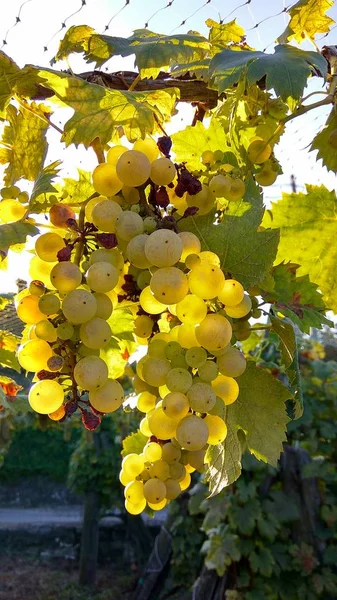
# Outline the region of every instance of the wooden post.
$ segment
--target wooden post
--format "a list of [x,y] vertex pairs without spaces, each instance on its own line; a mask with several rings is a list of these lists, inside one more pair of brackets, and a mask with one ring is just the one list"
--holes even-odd
[[99,536],[99,520],[100,506],[98,493],[93,491],[94,492],[87,492],[85,496],[83,525],[82,530],[81,545],[79,569],[79,585],[95,585],[98,550]]

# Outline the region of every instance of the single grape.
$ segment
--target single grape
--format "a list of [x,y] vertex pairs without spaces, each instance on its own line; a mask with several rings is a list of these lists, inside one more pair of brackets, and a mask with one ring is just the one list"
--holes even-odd
[[148,270],[142,270],[139,274],[137,278],[137,285],[140,290],[142,290],[149,286],[151,279],[152,275],[151,274]]
[[132,206],[135,210],[140,210],[140,207],[136,205],[139,204],[140,196],[139,191],[137,188],[124,185],[122,189],[122,194],[126,202]]
[[186,470],[184,466],[184,465],[179,462],[175,462],[170,465],[170,478],[179,482],[183,480],[186,474]]
[[201,158],[201,160],[204,165],[208,165],[211,166],[215,163],[214,154],[211,150],[206,150],[202,153]]
[[93,391],[103,386],[108,381],[108,368],[104,360],[96,356],[87,356],[78,361],[74,369],[74,376],[75,380],[80,387],[85,390]]
[[125,475],[131,476],[135,479],[142,472],[144,468],[144,460],[143,456],[135,453],[130,453],[123,459],[122,464],[122,470],[127,474]]
[[122,189],[123,183],[119,178],[115,168],[112,164],[106,163],[101,164],[97,165],[92,174],[93,186],[96,192],[104,196],[114,196]]
[[180,460],[181,456],[181,452],[180,448],[178,448],[171,442],[167,442],[169,443],[165,443],[162,447],[162,456],[163,460],[170,464],[174,463]]
[[81,324],[91,319],[96,315],[97,309],[97,301],[93,294],[83,289],[77,289],[68,293],[63,300],[62,307],[63,314],[68,321],[73,324]]
[[88,201],[85,207],[85,219],[90,222],[92,222],[92,213],[93,209],[97,204],[106,199],[104,196],[98,196]]
[[195,415],[189,415],[182,419],[179,423],[176,430],[176,436],[178,441],[182,448],[189,450],[199,450],[206,444],[209,434],[207,425],[203,419]]
[[21,202],[13,198],[9,199],[2,199],[0,202],[0,224],[4,224],[13,223],[21,220],[24,216],[27,210],[27,208],[21,204]]
[[51,315],[55,315],[59,312],[60,308],[60,300],[55,294],[49,293],[40,297],[38,303],[39,310],[45,315],[49,316]]
[[152,432],[149,427],[148,420],[145,416],[140,422],[139,427],[140,430],[143,435],[147,437],[151,437],[152,436]]
[[148,234],[150,234],[156,230],[157,226],[157,222],[155,218],[150,216],[149,216],[144,219],[144,232]]
[[36,280],[31,282],[28,289],[30,295],[34,295],[40,297],[45,293],[46,289],[44,285],[41,281]]
[[31,259],[29,267],[29,274],[32,280],[39,280],[47,288],[51,288],[50,275],[52,270],[57,263],[49,263],[42,260],[36,255]]
[[171,183],[174,179],[176,175],[176,169],[174,163],[170,159],[166,158],[158,158],[152,162],[151,167],[150,177],[153,182],[157,185],[161,186],[165,186]]
[[198,368],[205,364],[207,360],[207,353],[205,349],[200,347],[191,347],[186,351],[185,358],[188,365],[193,368]]
[[126,256],[129,261],[136,267],[140,269],[146,269],[150,267],[152,263],[147,259],[145,252],[145,244],[148,238],[147,234],[140,234],[132,238],[129,242],[126,249]]
[[245,184],[242,180],[237,178],[237,179],[230,178],[231,187],[230,188],[224,195],[225,198],[229,201],[234,201],[234,202],[238,201],[242,199],[245,193]]
[[218,366],[215,362],[211,360],[207,360],[205,364],[198,368],[198,374],[200,378],[204,381],[209,382],[213,381],[218,376],[219,370]]
[[148,356],[150,356],[162,359],[167,359],[166,354],[167,342],[161,338],[155,337],[149,342],[148,351]]
[[153,504],[157,504],[161,502],[165,499],[166,493],[166,487],[164,482],[160,480],[155,478],[150,478],[144,485],[144,496],[149,503]]
[[108,262],[116,268],[118,272],[122,273],[124,266],[124,258],[122,252],[118,248],[108,249],[100,248],[91,253],[90,258],[90,265],[99,262]]
[[73,336],[74,332],[74,328],[71,324],[71,323],[64,322],[64,323],[59,324],[57,328],[57,336],[62,340],[67,340],[71,338]]
[[153,462],[149,469],[150,478],[156,478],[162,481],[164,481],[170,477],[170,469],[168,464],[165,460],[161,459]]
[[50,221],[55,227],[68,228],[68,220],[76,218],[74,211],[68,205],[60,203],[56,203],[50,208],[49,215]]
[[108,344],[111,338],[111,329],[109,325],[105,320],[98,317],[95,317],[90,320],[86,322],[81,324],[80,329],[80,335],[81,341],[89,348],[98,349],[102,348]]
[[119,382],[112,379],[108,379],[106,383],[101,387],[99,389],[90,391],[89,394],[89,400],[93,408],[103,413],[110,413],[115,411],[122,405],[124,398],[124,391],[122,387]]
[[152,462],[160,460],[162,457],[162,446],[159,444],[155,442],[150,442],[145,445],[145,446],[143,450],[143,453],[145,461]]
[[179,483],[174,479],[169,478],[165,481],[166,491],[166,498],[169,500],[174,500],[180,495],[181,491]]
[[211,299],[219,295],[224,286],[225,278],[221,269],[215,265],[210,264],[207,262],[201,262],[192,269],[189,274],[189,285],[191,293],[203,299]]
[[128,150],[128,148],[123,146],[124,145],[115,145],[108,150],[107,155],[107,163],[116,166],[118,160],[120,156]]
[[130,211],[124,211],[116,218],[116,232],[118,239],[120,239],[129,242],[133,238],[143,233],[144,228],[143,221],[140,215],[134,212]]
[[65,261],[59,263],[55,265],[51,271],[50,276],[50,280],[53,286],[58,290],[63,293],[67,293],[77,288],[81,284],[82,280],[82,273],[77,265],[69,261]]
[[125,508],[128,513],[134,515],[138,515],[142,513],[145,510],[146,506],[146,502],[145,497],[143,500],[136,504],[131,503],[127,500],[125,500]]
[[57,338],[57,331],[56,329],[50,321],[46,320],[43,320],[36,324],[35,329],[35,334],[37,338],[47,341],[51,343],[56,342]]
[[206,413],[214,407],[216,400],[216,395],[214,391],[210,385],[206,383],[198,383],[193,384],[187,393],[187,397],[190,405],[193,410],[200,413]]
[[142,371],[144,380],[150,385],[156,387],[165,384],[166,377],[171,367],[170,362],[166,359],[161,359],[154,357],[149,356],[144,363]]
[[187,452],[187,456],[188,464],[190,465],[197,470],[199,470],[203,468],[206,450],[206,446],[196,451],[191,451]]
[[62,406],[64,398],[64,392],[62,386],[54,380],[43,380],[34,384],[29,391],[28,398],[29,403],[33,410],[41,414],[47,414],[55,412]]
[[148,338],[151,334],[153,329],[154,323],[152,319],[146,315],[141,315],[137,317],[136,318],[134,324],[134,332],[137,337],[144,338]]
[[122,214],[122,209],[118,203],[111,199],[103,199],[102,201],[96,204],[92,210],[92,221],[95,226],[99,229],[104,232],[111,233],[115,233],[116,229],[116,224],[117,218]]
[[215,393],[218,396],[222,399],[225,405],[229,405],[236,401],[238,397],[239,393],[239,388],[238,384],[234,378],[225,376],[224,375],[220,375],[212,382],[212,386]]
[[200,346],[200,345],[196,337],[196,326],[188,323],[182,323],[178,328],[178,340],[180,344],[181,344],[183,348],[188,349],[194,347]]
[[58,409],[48,414],[48,416],[51,420],[55,421],[59,421],[65,417],[66,413],[66,411],[64,405],[63,405]]
[[164,440],[168,440],[175,436],[177,421],[169,418],[166,415],[161,406],[154,408],[154,410],[147,414],[147,419],[150,432],[150,435],[153,435],[159,439]]
[[157,158],[159,154],[159,150],[156,141],[149,137],[144,139],[138,139],[133,145],[133,150],[136,150],[144,154],[148,158],[151,163]]
[[116,164],[116,172],[122,183],[131,187],[137,187],[142,185],[149,179],[151,171],[151,163],[145,154],[137,150],[129,150],[123,153],[119,158]]
[[191,325],[195,325],[201,323],[207,315],[207,306],[203,300],[194,294],[190,294],[185,296],[183,300],[177,304],[176,311],[177,316],[181,322],[186,323]]
[[180,487],[181,491],[183,491],[187,489],[190,486],[191,482],[191,477],[190,473],[186,471],[184,478],[179,482]]
[[246,316],[251,310],[252,306],[252,302],[250,296],[245,294],[243,300],[238,304],[234,306],[229,307],[225,306],[226,313],[229,317],[236,318],[241,318]]
[[248,157],[251,162],[257,164],[262,164],[270,158],[272,152],[272,148],[268,143],[261,139],[255,139],[249,144],[247,151]]
[[230,377],[238,377],[243,374],[246,368],[246,360],[243,354],[238,349],[233,347],[229,347],[227,351],[222,355],[217,358],[217,363],[219,370],[221,374]]
[[203,184],[201,191],[194,195],[187,194],[186,198],[186,202],[188,207],[197,207],[198,209],[197,215],[200,216],[207,214],[214,208],[215,202],[215,197],[214,195],[207,185]]
[[229,344],[232,336],[232,328],[230,322],[224,316],[217,314],[208,314],[202,322],[196,328],[196,337],[200,345],[207,349],[208,351],[217,350],[224,348]]
[[167,416],[172,419],[180,419],[187,415],[188,411],[189,413],[190,405],[187,396],[180,392],[170,392],[164,397],[163,401],[162,408],[166,415]]
[[196,235],[191,232],[183,231],[178,234],[182,242],[183,246],[182,253],[180,259],[183,263],[189,255],[194,254],[199,254],[201,249],[201,245],[200,241]]
[[47,262],[56,262],[58,258],[57,257],[58,252],[65,247],[65,243],[63,238],[59,235],[55,233],[46,233],[38,237],[35,244],[35,250],[40,259]]
[[214,415],[206,415],[204,421],[206,422],[209,432],[209,436],[207,442],[211,445],[216,445],[222,443],[225,439],[227,435],[227,428],[226,424],[221,417]]
[[119,278],[119,274],[116,268],[111,264],[107,262],[104,261],[100,262],[96,262],[90,266],[86,274],[86,279],[89,286],[93,291],[101,293],[105,293],[111,290],[116,287]]
[[124,495],[127,501],[134,505],[136,505],[144,500],[144,495],[143,490],[144,486],[143,481],[135,480],[128,483],[124,491]]
[[142,290],[140,295],[139,302],[144,311],[150,314],[159,314],[165,311],[167,307],[156,299],[153,294],[149,285]]
[[244,289],[242,285],[237,281],[233,279],[229,279],[225,281],[225,282],[223,287],[221,291],[218,295],[218,299],[225,305],[230,307],[235,306],[243,300],[244,296]]
[[209,188],[216,198],[220,197],[224,197],[226,192],[227,193],[230,189],[231,185],[230,179],[229,178],[224,176],[225,175],[218,174],[211,179],[209,184]]
[[199,253],[199,258],[201,262],[202,263],[206,263],[213,266],[220,267],[220,259],[218,255],[210,251],[203,251]]
[[175,368],[170,370],[167,374],[165,383],[168,388],[172,392],[180,392],[184,394],[189,390],[192,384],[193,379],[191,374],[186,370],[182,368]]
[[151,263],[152,264],[158,267],[168,267],[172,266],[179,261],[183,250],[183,245],[179,235],[168,229],[160,229],[155,231],[150,235],[149,235],[145,245],[145,252],[146,256]]
[[188,293],[188,280],[185,274],[179,269],[175,267],[168,267],[164,268],[160,268],[155,271],[150,282],[150,287],[156,299],[164,304],[175,304],[182,301]]
[[42,313],[39,307],[39,296],[27,295],[20,299],[16,308],[17,314],[20,320],[27,324],[34,324],[46,318],[46,314]]

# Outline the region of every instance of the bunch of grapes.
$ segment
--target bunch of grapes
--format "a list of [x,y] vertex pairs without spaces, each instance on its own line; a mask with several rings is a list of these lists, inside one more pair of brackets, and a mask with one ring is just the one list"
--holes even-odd
[[19,187],[12,185],[14,186],[2,188],[0,192],[1,196],[0,205],[0,224],[5,224],[19,221],[24,218],[25,214],[27,213],[29,200],[29,195],[26,191],[21,191]]

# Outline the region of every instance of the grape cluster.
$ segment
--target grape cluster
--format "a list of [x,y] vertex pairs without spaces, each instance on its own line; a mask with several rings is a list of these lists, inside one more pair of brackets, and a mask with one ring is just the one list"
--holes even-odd
[[5,224],[20,221],[25,215],[28,209],[29,195],[26,191],[21,191],[19,187],[14,185],[12,186],[2,188],[0,192],[1,196],[0,207],[0,224]]

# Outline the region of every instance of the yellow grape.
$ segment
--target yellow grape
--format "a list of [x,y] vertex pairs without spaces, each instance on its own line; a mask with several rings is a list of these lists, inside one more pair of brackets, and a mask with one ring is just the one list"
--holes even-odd
[[36,255],[31,259],[29,267],[29,274],[32,280],[37,280],[43,283],[47,288],[51,288],[50,275],[52,270],[57,263],[49,263],[42,260]]
[[167,188],[167,192],[169,197],[170,203],[171,204],[176,208],[179,215],[183,215],[185,211],[188,207],[188,205],[186,201],[187,193],[185,193],[182,197],[178,197],[175,192],[175,187],[173,188]]
[[171,392],[180,392],[184,394],[189,390],[191,386],[193,381],[192,376],[186,369],[181,368],[177,367],[179,368],[174,368],[169,371],[166,377],[166,385]]
[[126,474],[131,476],[135,479],[142,472],[144,468],[144,457],[135,453],[130,453],[123,459],[122,464],[122,469]]
[[66,414],[66,411],[64,406],[63,405],[58,409],[48,414],[48,417],[52,420],[56,421],[60,421]]
[[64,398],[64,392],[62,386],[54,380],[46,380],[48,379],[37,382],[33,385],[29,392],[28,399],[29,403],[33,410],[41,414],[47,414],[55,412],[62,406]]
[[245,294],[243,300],[238,304],[234,306],[229,307],[225,306],[225,308],[227,315],[233,318],[240,318],[244,317],[249,314],[252,308],[252,302],[250,296]]
[[75,219],[75,214],[73,210],[68,205],[60,203],[56,203],[50,208],[49,215],[50,221],[55,227],[68,228],[68,223],[66,222],[70,219]]
[[106,294],[95,292],[97,293],[91,294],[96,302],[96,311],[94,316],[99,317],[105,320],[109,319],[112,313],[113,309],[113,305],[111,300]]
[[185,354],[185,358],[188,365],[193,368],[198,368],[202,366],[206,362],[207,358],[207,353],[205,349],[200,347],[201,346],[198,346],[194,347],[188,348]]
[[188,323],[182,323],[178,328],[178,341],[182,346],[183,348],[188,349],[194,347],[200,346],[200,345],[196,337],[196,326]]
[[207,263],[211,265],[215,265],[216,267],[220,267],[220,259],[217,254],[214,253],[210,251],[203,251],[199,253],[199,258],[202,264],[203,263]]
[[154,478],[152,478],[145,482],[144,487],[144,496],[147,501],[152,504],[157,504],[161,502],[165,499],[166,493],[166,487],[164,482]]
[[108,381],[108,368],[104,360],[94,355],[82,358],[76,365],[74,369],[74,377],[76,382],[82,389],[92,391],[100,388]]
[[91,265],[98,262],[107,262],[111,264],[122,274],[124,267],[124,259],[123,255],[118,248],[114,248],[110,250],[100,248],[91,253],[89,261]]
[[143,481],[135,480],[128,483],[124,491],[124,495],[127,501],[134,505],[142,502],[144,498],[143,490],[144,486]]
[[149,462],[159,461],[162,457],[162,449],[161,445],[155,442],[150,442],[145,445],[145,446],[143,450],[144,459]]
[[239,393],[239,386],[235,379],[231,377],[229,377],[222,375],[220,375],[212,382],[212,386],[215,393],[218,396],[222,399],[225,405],[229,405],[236,401],[238,397]]
[[190,486],[191,482],[191,477],[190,473],[186,471],[184,478],[179,482],[180,487],[181,491],[183,491],[187,489]]
[[149,179],[151,170],[151,163],[145,154],[137,150],[129,150],[123,153],[119,158],[116,164],[116,171],[119,178],[122,182],[124,184],[131,187],[137,187],[142,185]]
[[231,182],[229,178],[224,176],[225,175],[218,174],[211,179],[209,184],[209,188],[216,198],[225,196],[225,193],[229,191],[231,186]]
[[138,515],[142,513],[145,510],[146,506],[146,502],[145,498],[137,504],[133,504],[128,501],[129,500],[125,500],[125,508],[128,513],[134,515]]
[[143,233],[144,227],[143,220],[140,215],[134,212],[130,211],[124,211],[116,218],[116,232],[118,239],[128,242],[133,238]]
[[156,141],[149,137],[144,139],[138,139],[133,145],[133,149],[141,152],[148,158],[151,163],[157,158],[159,154],[159,150]]
[[179,482],[183,480],[185,476],[186,472],[184,465],[179,462],[175,462],[170,465],[170,477],[175,480]]
[[148,338],[151,334],[153,329],[154,323],[154,322],[151,318],[146,315],[141,315],[136,317],[134,324],[134,332],[137,337],[144,338]]
[[155,503],[148,502],[148,505],[152,510],[157,511],[161,510],[165,507],[167,503],[167,499],[165,497],[161,502]]
[[127,487],[127,484],[134,480],[134,478],[132,474],[128,474],[122,469],[119,474],[119,479],[123,486]]
[[92,211],[92,221],[95,226],[103,232],[112,233],[116,232],[116,221],[119,216],[122,212],[122,209],[118,203],[111,199],[104,199],[95,205]]
[[238,377],[243,374],[246,368],[246,360],[243,354],[237,348],[233,347],[229,347],[227,351],[222,355],[217,358],[217,363],[219,370],[221,374],[230,377]]
[[198,374],[200,378],[204,381],[209,382],[213,381],[218,376],[219,370],[218,366],[215,362],[211,360],[207,360],[205,364],[198,368]]
[[170,363],[167,359],[162,359],[149,356],[146,360],[143,365],[142,374],[145,381],[151,386],[158,387],[165,384],[166,375],[167,375],[171,368]]
[[57,339],[57,331],[53,324],[49,321],[47,320],[43,320],[39,322],[38,322],[35,327],[35,334],[37,338],[47,341],[51,343],[55,342]]
[[214,154],[211,150],[206,150],[202,153],[201,160],[204,165],[207,165],[211,166],[213,165],[215,161]]
[[200,256],[194,253],[187,256],[185,262],[187,268],[191,270],[198,265],[201,263]]
[[150,314],[159,314],[165,311],[167,307],[156,299],[153,294],[149,285],[142,290],[140,295],[139,302],[144,311]]
[[135,205],[139,203],[140,197],[139,191],[137,188],[124,185],[122,189],[122,194],[126,202],[131,205]]
[[34,324],[42,320],[47,318],[45,314],[40,311],[39,304],[39,297],[37,296],[27,295],[21,298],[16,308],[17,314],[20,320],[27,324]]
[[74,332],[74,327],[69,323],[65,322],[58,325],[57,330],[57,336],[62,340],[67,340],[71,338],[73,336]]
[[187,415],[190,407],[188,399],[183,393],[179,392],[170,392],[164,397],[162,408],[166,415],[168,417],[172,419],[180,419]]
[[208,314],[202,322],[196,328],[196,337],[200,345],[210,351],[225,348],[230,342],[232,335],[232,328],[230,322],[224,316],[217,314]]
[[97,204],[106,199],[104,196],[99,196],[90,200],[89,200],[85,207],[85,218],[87,221],[92,222],[92,213],[93,209]]
[[220,268],[207,262],[201,262],[192,269],[189,274],[189,285],[191,293],[203,299],[211,299],[219,295],[224,286],[225,280],[224,274]]
[[233,279],[229,279],[225,281],[225,282],[223,287],[221,291],[218,295],[218,299],[227,306],[232,307],[237,305],[243,300],[244,296],[244,289],[242,285],[237,281]]
[[27,208],[21,204],[19,200],[13,199],[2,199],[0,202],[0,223],[4,224],[16,222],[23,218],[27,210]]
[[137,409],[141,412],[142,412],[146,413],[155,408],[157,396],[148,391],[144,390],[139,395],[137,401]]
[[47,262],[57,262],[57,253],[65,247],[65,243],[63,238],[59,235],[55,233],[46,233],[38,237],[35,244],[35,250],[40,259]]
[[182,301],[188,293],[188,280],[185,274],[179,269],[175,267],[167,267],[165,268],[160,268],[155,271],[151,279],[150,286],[155,298],[160,302],[167,304],[175,304]]
[[194,294],[190,294],[185,296],[183,300],[177,304],[176,308],[176,312],[177,316],[181,322],[186,323],[191,325],[195,325],[201,323],[207,315],[207,306],[203,300]]
[[104,196],[113,196],[117,194],[122,188],[123,183],[119,178],[116,171],[116,167],[108,163],[104,163],[97,165],[92,174],[93,186],[96,192]]
[[180,259],[184,263],[186,259],[190,254],[198,254],[201,249],[201,245],[200,241],[196,235],[191,232],[183,231],[178,234],[182,242],[183,246],[182,253]]
[[180,494],[181,493],[181,489],[179,483],[174,479],[169,478],[165,481],[166,491],[166,498],[169,500],[173,500],[177,498]]
[[261,164],[267,161],[271,157],[272,150],[271,146],[262,139],[255,139],[249,144],[247,151],[248,157],[250,161],[256,164]]
[[208,428],[209,434],[207,441],[209,445],[216,445],[222,443],[225,439],[227,435],[227,428],[226,424],[220,416],[214,415],[206,415],[204,420],[206,423]]
[[68,321],[73,324],[81,324],[91,319],[95,316],[97,309],[97,303],[93,294],[83,289],[77,289],[68,293],[63,300],[62,307],[63,314]]
[[145,244],[148,238],[147,234],[139,234],[132,238],[129,242],[126,249],[126,256],[129,261],[136,267],[140,269],[146,269],[150,267],[152,263],[148,259],[145,253]]
[[181,447],[190,450],[199,450],[206,444],[208,437],[208,427],[204,420],[194,415],[190,415],[183,418],[179,423],[176,430],[176,437]]
[[116,268],[111,264],[105,261],[96,262],[90,266],[86,274],[87,283],[92,290],[96,292],[103,293],[109,292],[115,288],[118,282],[119,274]]
[[216,400],[216,395],[214,391],[211,386],[206,383],[198,382],[193,384],[187,393],[188,400],[191,407],[194,411],[201,413],[205,413],[210,411],[214,407]]
[[113,412],[119,408],[122,404],[124,399],[124,391],[120,383],[112,379],[108,379],[106,383],[101,387],[97,390],[89,391],[89,400],[91,405],[97,410],[104,413],[108,413]]
[[43,314],[48,316],[52,315],[56,315],[60,309],[60,300],[55,294],[49,293],[40,297],[38,304],[39,309]]
[[122,145],[115,145],[108,150],[107,155],[107,163],[116,166],[118,160],[120,156],[128,150],[128,148],[127,148]]
[[240,179],[236,179],[230,178],[231,187],[230,188],[224,195],[225,198],[229,201],[238,201],[242,199],[244,195],[245,191],[245,183]]
[[111,329],[109,325],[105,320],[98,317],[95,317],[90,320],[80,325],[80,336],[81,340],[88,348],[97,349],[102,348],[108,344],[111,338]]
[[159,229],[149,235],[145,245],[145,253],[150,263],[158,267],[168,267],[172,266],[179,261],[183,250],[183,244],[179,235],[172,231],[167,229]]
[[204,459],[206,451],[206,446],[197,451],[189,451],[187,454],[187,458],[189,466],[190,465],[194,468],[198,470],[199,470],[203,467],[204,463]]
[[39,339],[33,339],[18,347],[18,360],[21,367],[26,371],[37,372],[44,369],[47,369],[47,362],[53,353],[51,348],[46,341]]
[[214,195],[207,185],[203,184],[202,183],[202,187],[201,191],[194,195],[187,194],[186,198],[186,202],[189,207],[196,207],[199,209],[196,216],[201,216],[206,214],[210,212],[214,208],[215,202],[215,197]]
[[174,420],[167,417],[165,413],[161,407],[156,407],[152,412],[147,414],[147,418],[148,424],[151,434],[155,436],[159,439],[166,440],[171,438],[175,436],[177,422]]
[[164,481],[169,478],[170,474],[170,469],[168,464],[165,460],[161,459],[160,459],[153,462],[149,469],[149,473],[151,478],[156,478],[162,481]]
[[29,294],[38,296],[39,297],[40,297],[45,293],[46,289],[44,285],[41,281],[35,280],[30,283],[28,290],[29,290]]
[[63,293],[67,293],[77,288],[81,284],[82,280],[82,273],[77,265],[69,261],[65,261],[59,263],[54,266],[50,274],[50,280],[53,286],[58,290]]
[[152,435],[152,433],[149,427],[148,420],[145,416],[140,422],[139,427],[140,430],[143,435],[147,437],[151,437]]
[[181,452],[180,448],[178,448],[171,442],[167,442],[169,443],[165,443],[162,447],[162,456],[163,460],[167,463],[174,463],[180,460],[181,456]]
[[153,161],[151,165],[151,170],[150,177],[153,182],[157,185],[162,186],[166,186],[172,182],[176,175],[176,169],[174,164],[169,158],[162,157]]

